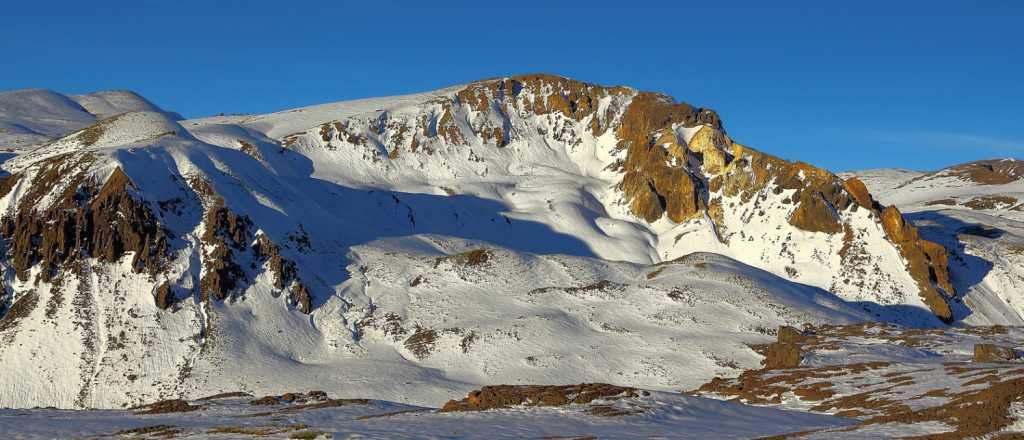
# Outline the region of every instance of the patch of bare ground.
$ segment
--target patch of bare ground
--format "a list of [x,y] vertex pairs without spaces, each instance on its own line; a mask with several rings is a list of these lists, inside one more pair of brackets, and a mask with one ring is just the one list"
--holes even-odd
[[203,405],[190,405],[187,401],[180,399],[171,399],[156,402],[154,403],[133,408],[136,410],[135,414],[159,414],[183,412],[188,412],[202,409]]
[[[1019,346],[1019,333],[1002,326],[933,329],[908,329],[890,325],[863,324],[844,326],[817,326],[798,333],[788,329],[780,329],[780,343],[784,340],[810,353],[849,346],[882,345],[924,347],[937,355],[949,354],[963,357],[958,350],[950,351],[951,344],[963,345],[975,341],[976,361],[938,362],[926,359],[919,362],[876,362],[825,365],[774,370],[764,369],[744,371],[738,378],[716,378],[692,393],[721,396],[752,404],[783,405],[783,395],[794,396],[797,400],[811,405],[809,411],[860,419],[860,423],[838,431],[855,432],[878,424],[907,425],[938,422],[951,427],[948,432],[908,438],[949,439],[972,438],[1023,438],[1020,433],[1001,432],[1016,421],[1011,408],[1012,403],[1024,402],[1024,366],[1012,361],[1018,354],[1013,347]],[[828,430],[792,433],[770,438],[796,438]]]
[[1018,200],[1013,197],[1002,195],[991,195],[989,196],[983,196],[975,197],[963,204],[965,206],[975,210],[988,210],[1004,208],[1009,208],[1017,204]]
[[449,400],[439,412],[475,411],[522,406],[561,406],[573,404],[587,404],[596,400],[611,401],[638,396],[647,393],[633,388],[596,383],[588,384],[549,386],[535,385],[505,385],[487,386],[469,393],[466,398],[459,400]]
[[1020,358],[1020,354],[1011,347],[983,343],[974,345],[973,362],[1009,362]]
[[252,405],[262,406],[263,405],[274,406],[281,405],[270,411],[251,414],[246,414],[245,417],[259,417],[293,413],[310,410],[355,405],[368,405],[372,401],[368,399],[330,399],[327,394],[321,391],[311,391],[307,393],[288,393],[278,396],[266,396],[248,402]]
[[416,326],[415,331],[411,336],[404,341],[405,347],[413,353],[413,355],[420,359],[424,359],[428,357],[432,351],[438,337],[438,332],[434,330]]
[[470,267],[483,265],[493,258],[493,253],[486,249],[481,248],[461,253],[440,257],[435,260],[434,267],[438,267],[442,262],[449,262],[455,265],[462,266],[468,266]]
[[945,423],[955,427],[954,431],[911,438],[946,439],[955,439],[972,438],[994,433],[1008,426],[1014,421],[1009,412],[1010,404],[1024,399],[1024,378],[993,383],[984,389],[954,395],[948,403],[919,410],[905,410],[864,420],[863,425],[887,423],[918,423],[935,421]]
[[541,437],[542,440],[598,440],[598,437],[591,435],[585,436],[551,436]]
[[289,439],[311,440],[322,437],[330,438],[330,434],[326,432],[322,431],[302,430],[304,431],[294,432],[289,435]]
[[245,392],[237,391],[239,392],[228,392],[216,394],[204,397],[197,399],[197,401],[208,401],[221,399],[234,398],[245,398],[254,397],[250,394]]
[[383,418],[407,414],[423,412],[430,412],[434,409],[426,408],[417,408],[415,409],[403,410],[377,414],[365,415],[357,417],[356,420],[366,420],[379,418]]
[[328,395],[322,391],[310,391],[306,393],[297,393],[291,392],[276,396],[270,395],[255,399],[249,402],[252,405],[271,405],[297,403],[305,403],[313,401],[322,401],[329,400]]
[[958,202],[954,199],[950,198],[941,199],[929,201],[924,203],[924,205],[929,206],[941,205],[956,206]]
[[209,434],[234,434],[252,436],[267,436],[284,434],[295,431],[307,429],[307,426],[303,424],[293,424],[291,425],[278,425],[256,426],[233,426],[215,427],[205,431]]
[[147,426],[122,430],[114,433],[112,436],[119,437],[138,437],[161,438],[174,438],[183,432],[183,429],[170,425],[153,425]]

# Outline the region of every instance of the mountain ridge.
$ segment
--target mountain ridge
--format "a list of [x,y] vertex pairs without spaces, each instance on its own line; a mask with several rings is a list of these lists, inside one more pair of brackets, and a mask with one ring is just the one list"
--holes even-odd
[[[845,180],[812,165],[783,160],[733,142],[716,112],[625,87],[604,87],[555,76],[529,75],[477,82],[427,93],[290,110],[269,115],[231,116],[178,121],[164,112],[129,112],[89,125],[5,161],[0,206],[6,255],[0,262],[5,275],[0,360],[5,382],[26,374],[3,406],[115,407],[163,398],[240,390],[269,393],[266,382],[285,374],[296,388],[313,384],[394,400],[438,404],[453,394],[496,381],[569,383],[599,381],[659,389],[698,385],[712,376],[755,364],[758,356],[744,344],[764,340],[776,326],[880,320],[925,327],[963,319],[956,288],[946,280],[946,254],[894,208],[882,209],[859,180]],[[622,348],[622,360],[599,356],[603,345]],[[577,353],[556,342],[562,338],[594,348]],[[359,380],[351,384],[330,373],[341,369]],[[606,312],[628,306],[629,313],[617,318]],[[381,367],[394,373],[389,379],[372,375]],[[717,344],[693,344],[694,333]],[[670,357],[665,352],[679,344],[690,345]],[[61,340],[62,352],[45,344]],[[33,361],[47,366],[29,373]]]

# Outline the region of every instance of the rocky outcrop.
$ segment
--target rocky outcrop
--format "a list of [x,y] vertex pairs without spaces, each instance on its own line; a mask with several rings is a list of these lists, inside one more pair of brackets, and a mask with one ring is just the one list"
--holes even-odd
[[[3,219],[0,234],[6,241],[9,260],[20,280],[27,280],[31,267],[41,266],[40,279],[48,282],[65,263],[84,257],[92,257],[101,262],[115,262],[128,253],[133,253],[131,265],[135,272],[158,273],[167,259],[169,234],[163,227],[158,217],[148,205],[131,194],[136,188],[120,167],[116,168],[101,186],[88,180],[83,172],[67,176],[61,171],[68,168],[69,157],[60,156],[46,161],[32,178],[28,191],[19,199],[16,214]],[[57,195],[49,194],[51,188],[63,188]],[[50,197],[48,205],[41,203],[45,197]],[[22,178],[9,175],[8,180]]]
[[[224,301],[250,281],[243,264],[247,261],[253,270],[265,264],[272,274],[273,287],[280,291],[287,291],[289,303],[302,313],[309,314],[313,307],[313,298],[308,287],[301,281],[296,264],[282,256],[280,249],[266,234],[255,232],[255,226],[249,217],[235,213],[226,207],[222,198],[214,195],[211,188],[209,194],[214,201],[208,210],[204,220],[206,230],[201,240],[207,250],[204,259],[204,274],[200,281],[200,293],[203,300],[214,299]],[[209,184],[198,187],[208,188]]]
[[798,343],[775,342],[766,346],[764,353],[765,357],[763,361],[764,368],[769,370],[778,369],[795,368],[799,366],[802,359],[802,352]]
[[165,281],[157,287],[154,297],[155,303],[160,309],[167,310],[176,302],[176,298],[169,282]]
[[769,370],[795,368],[799,366],[803,356],[803,352],[802,345],[813,341],[813,337],[805,334],[801,331],[795,328],[788,326],[780,326],[777,333],[777,341],[773,343],[757,347],[759,351],[764,356],[763,363],[764,369]]
[[895,206],[890,206],[881,212],[882,224],[888,238],[900,251],[906,262],[908,271],[919,287],[919,294],[924,302],[936,316],[946,322],[951,322],[954,317],[949,303],[949,298],[956,294],[950,281],[948,267],[948,253],[944,247],[936,243],[921,239],[918,234],[917,229],[907,222]]
[[846,191],[854,200],[861,207],[874,210],[879,210],[881,209],[878,204],[873,198],[864,183],[856,177],[851,177],[843,181],[843,187]]
[[[715,143],[724,143],[724,136],[718,131],[721,127],[716,113],[706,109],[697,109],[685,103],[676,103],[666,96],[649,93],[641,93],[634,97],[626,109],[616,132],[619,139],[618,148],[626,151],[626,159],[618,168],[623,174],[620,186],[633,214],[649,222],[654,222],[664,216],[679,224],[695,216],[703,210],[706,200],[702,195],[705,191],[705,184],[701,177],[695,175],[688,165],[691,160],[703,161],[704,157],[712,157],[719,146]],[[694,136],[696,148],[692,150],[677,138],[674,130],[675,126],[695,127],[702,121],[712,121],[719,125],[700,131]],[[718,156],[710,167],[720,171],[726,159]]]
[[212,298],[219,300],[226,299],[245,277],[245,273],[234,257],[235,253],[246,249],[251,232],[252,222],[248,217],[236,215],[225,207],[222,199],[217,198],[215,204],[208,210],[204,221],[206,229],[202,239],[208,250],[204,259],[204,274],[200,281],[200,290],[201,298],[205,300]]

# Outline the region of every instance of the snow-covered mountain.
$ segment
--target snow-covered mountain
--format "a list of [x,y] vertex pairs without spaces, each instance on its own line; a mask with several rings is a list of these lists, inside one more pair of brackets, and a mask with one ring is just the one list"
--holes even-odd
[[604,87],[546,74],[487,80],[422,94],[329,104],[265,115],[180,120],[130,93],[68,97],[40,90],[0,94],[0,120],[18,136],[0,182],[0,234],[5,245],[0,354],[0,406],[112,407],[241,390],[262,394],[302,388],[436,406],[455,395],[486,384],[604,382],[661,390],[696,387],[714,376],[756,366],[760,358],[747,344],[768,341],[779,324],[833,324],[877,320],[927,327],[966,319],[998,321],[1008,309],[966,304],[948,272],[950,245],[908,222],[896,207],[881,205],[858,178],[844,179],[808,164],[788,161],[733,142],[716,112],[626,87]]

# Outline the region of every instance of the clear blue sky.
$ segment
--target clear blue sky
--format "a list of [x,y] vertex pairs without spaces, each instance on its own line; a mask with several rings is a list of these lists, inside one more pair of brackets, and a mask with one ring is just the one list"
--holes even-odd
[[0,9],[0,90],[34,87],[74,93],[105,89],[133,89],[165,108],[193,117],[223,112],[255,113],[347,99],[422,91],[487,77],[543,71],[603,84],[618,84],[667,93],[684,102],[718,109],[734,139],[775,154],[840,170],[883,166],[928,169],[974,159],[1024,155],[1024,1],[979,1],[793,2],[737,2],[726,8],[715,1],[662,2],[622,1],[415,2],[375,1],[133,1],[8,1]]

